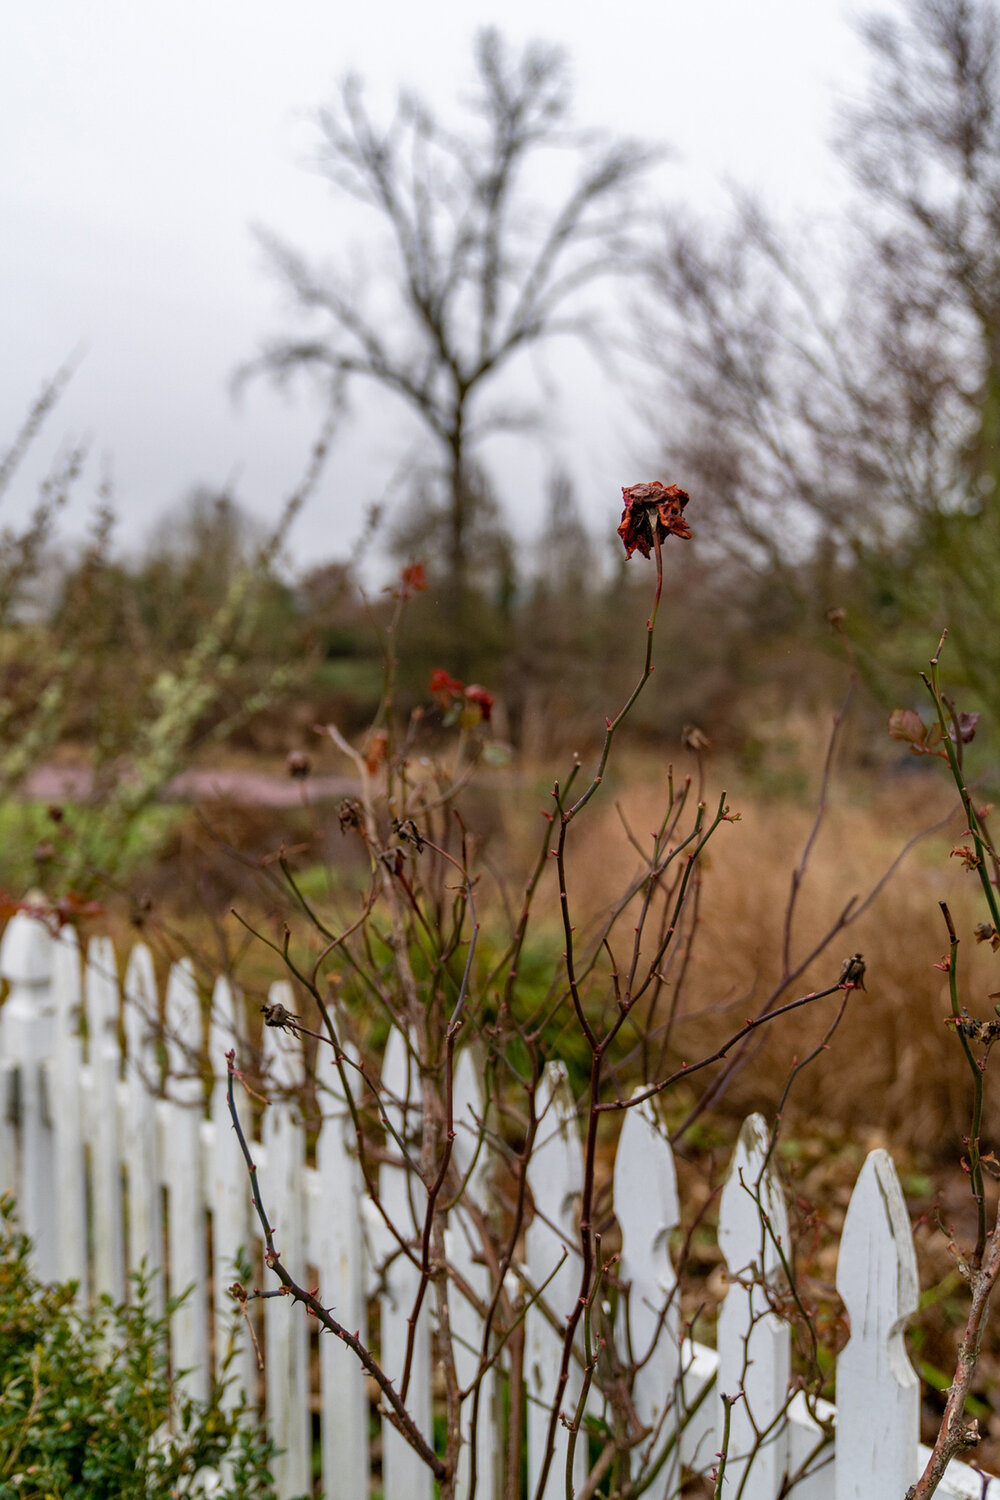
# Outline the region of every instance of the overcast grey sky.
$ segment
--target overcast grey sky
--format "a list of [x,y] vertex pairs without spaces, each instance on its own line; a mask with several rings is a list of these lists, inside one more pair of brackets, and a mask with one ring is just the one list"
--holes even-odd
[[[845,183],[827,148],[834,98],[862,88],[865,56],[851,25],[859,7],[830,0],[629,0],[587,8],[576,0],[422,0],[282,0],[37,0],[5,9],[0,65],[0,446],[5,447],[41,383],[77,348],[86,353],[37,453],[41,460],[64,434],[93,436],[92,480],[68,521],[79,533],[104,454],[112,459],[123,542],[136,543],[157,515],[195,483],[226,484],[267,520],[301,470],[315,428],[316,410],[258,386],[236,407],[227,389],[234,368],[287,321],[287,309],[249,229],[256,222],[319,254],[336,250],[345,230],[329,188],[307,165],[317,134],[310,118],[348,68],[367,77],[373,102],[389,108],[398,83],[414,84],[445,112],[469,77],[472,34],[495,21],[515,43],[535,37],[564,45],[572,58],[577,122],[663,142],[677,153],[656,179],[662,199],[707,210],[722,206],[725,180],[760,190],[781,212],[820,215],[845,198]],[[529,529],[545,474],[554,461],[574,470],[591,520],[632,480],[641,439],[627,401],[580,358],[573,368],[559,367],[570,394],[554,408],[544,448],[498,450],[503,496],[519,529]],[[347,553],[366,502],[378,497],[407,449],[373,402],[337,446],[320,494],[298,522],[290,544],[299,562]]]

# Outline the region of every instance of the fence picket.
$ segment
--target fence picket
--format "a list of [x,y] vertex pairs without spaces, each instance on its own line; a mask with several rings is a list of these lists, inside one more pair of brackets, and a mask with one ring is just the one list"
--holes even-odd
[[67,926],[61,933],[53,955],[52,988],[55,1030],[52,1054],[47,1061],[47,1096],[51,1113],[55,1159],[54,1191],[56,1216],[56,1274],[60,1280],[77,1281],[79,1299],[86,1296],[88,1276],[87,1255],[86,1188],[83,1140],[81,1129],[82,1105],[83,1048],[81,1035],[82,999],[81,952],[75,931]]
[[836,1500],[868,1500],[869,1496],[903,1494],[918,1474],[919,1381],[907,1357],[903,1337],[904,1324],[918,1306],[917,1268],[909,1219],[895,1168],[887,1152],[880,1149],[869,1153],[852,1195],[842,1233],[836,1284],[850,1318],[851,1335],[837,1365],[837,1428],[851,1434],[850,1443],[838,1443],[836,1461]]
[[115,1302],[124,1300],[126,1286],[120,1136],[118,1107],[122,1060],[118,1040],[119,998],[115,950],[109,938],[91,940],[86,975],[87,1052],[90,1066],[89,1137],[91,1154],[92,1228],[94,1243],[94,1286],[97,1293],[109,1295]]
[[[462,1051],[456,1065],[453,1091],[454,1165],[464,1181],[463,1196],[453,1213],[447,1240],[449,1261],[484,1305],[488,1305],[492,1289],[490,1273],[485,1265],[470,1208],[483,1215],[489,1200],[489,1174],[491,1158],[483,1137],[484,1103],[470,1049]],[[456,1479],[456,1500],[465,1500],[472,1485],[472,1424],[475,1411],[475,1493],[482,1500],[491,1500],[500,1493],[495,1461],[499,1449],[494,1434],[501,1430],[497,1371],[489,1370],[482,1377],[477,1398],[471,1393],[462,1406],[463,1441]],[[459,1384],[467,1389],[475,1379],[482,1351],[483,1323],[472,1303],[453,1288],[449,1292],[449,1317],[455,1345],[455,1362]]]
[[[307,1283],[302,1184],[305,1174],[305,1129],[291,1101],[302,1094],[303,1067],[300,1041],[295,1035],[264,1027],[264,1058],[273,1087],[271,1101],[264,1113],[262,1132],[266,1171],[261,1174],[261,1192],[281,1262],[301,1286]],[[265,1380],[268,1419],[282,1435],[283,1453],[275,1457],[272,1467],[279,1496],[301,1495],[311,1488],[311,1420],[309,1374],[309,1327],[306,1319],[285,1297],[272,1297],[265,1302],[266,1367]],[[289,984],[279,983],[271,986],[270,1003],[293,1011],[294,1001]]]
[[[321,1273],[321,1296],[341,1325],[367,1341],[368,1321],[364,1268],[367,1255],[362,1226],[363,1183],[355,1152],[353,1122],[338,1084],[332,1084],[317,1145],[314,1221],[314,1256]],[[366,1500],[370,1465],[367,1392],[363,1372],[353,1352],[329,1333],[320,1333],[320,1371],[322,1402],[322,1459],[326,1494],[343,1496],[345,1500]]]
[[156,1112],[150,1105],[158,1089],[160,1065],[157,1053],[158,1009],[157,984],[151,955],[145,945],[137,944],[131,953],[125,977],[124,1029],[126,1044],[124,1099],[124,1155],[127,1178],[128,1210],[127,1220],[128,1262],[130,1271],[159,1272],[151,1277],[148,1290],[150,1310],[160,1316],[165,1307],[162,1206],[160,1192],[149,1190],[158,1180]]
[[201,1126],[204,1113],[204,1088],[195,1066],[202,1053],[201,1008],[193,971],[188,959],[173,965],[168,980],[165,1003],[168,1068],[168,1096],[159,1106],[159,1141],[167,1199],[167,1225],[168,1287],[171,1297],[184,1296],[170,1322],[172,1361],[187,1395],[204,1400],[208,1390],[208,1373],[205,1352],[207,1328],[207,1254],[201,1159]]
[[[212,1149],[206,1165],[209,1204],[212,1220],[213,1284],[217,1374],[221,1371],[232,1333],[234,1306],[227,1289],[237,1278],[237,1256],[252,1262],[251,1199],[243,1157],[229,1113],[226,1053],[234,1047],[239,1061],[245,1040],[242,997],[235,994],[227,979],[219,977],[214,988],[209,1033],[209,1056],[214,1070],[209,1114],[212,1124]],[[229,1372],[232,1378],[224,1399],[227,1406],[235,1405],[243,1395],[252,1405],[256,1404],[256,1361],[252,1345],[243,1328],[237,1339]]]
[[7,1075],[6,1116],[17,1119],[19,1130],[9,1130],[3,1143],[13,1187],[19,1173],[22,1186],[20,1209],[22,1225],[34,1242],[35,1263],[41,1275],[54,1276],[57,1263],[55,1248],[56,1223],[51,1194],[45,1190],[54,1173],[53,1135],[43,1087],[43,1059],[51,1052],[54,1028],[51,982],[53,943],[43,921],[21,912],[10,921],[3,936],[0,971],[9,984],[9,994],[3,1010],[4,1043],[14,1064]]
[[[525,1237],[526,1272],[530,1284],[555,1316],[555,1328],[540,1305],[530,1306],[525,1319],[525,1380],[527,1396],[527,1459],[529,1495],[535,1496],[542,1471],[563,1353],[563,1338],[558,1329],[573,1307],[579,1292],[579,1264],[575,1252],[578,1232],[577,1219],[583,1175],[583,1160],[574,1104],[565,1067],[560,1063],[548,1064],[538,1091],[539,1139],[529,1167],[528,1178],[535,1211]],[[560,1420],[555,1427],[555,1451],[543,1493],[546,1500],[565,1494],[568,1432]],[[582,1383],[578,1364],[573,1360],[559,1408],[569,1421],[574,1417]],[[585,1482],[587,1466],[586,1439],[577,1440],[573,1482],[578,1487]]]
[[[214,1075],[209,1120],[200,1065],[203,1019],[190,965],[173,968],[166,997],[167,1097],[159,1099],[158,1004],[153,962],[141,946],[130,957],[124,987],[125,1074],[118,1042],[119,997],[114,950],[107,940],[92,940],[82,975],[76,938],[24,913],[9,923],[0,946],[0,973],[11,987],[0,1014],[0,1182],[16,1191],[21,1223],[36,1237],[36,1265],[121,1297],[125,1267],[160,1260],[165,1232],[170,1291],[195,1287],[171,1322],[171,1356],[189,1394],[203,1394],[230,1323],[224,1302],[236,1247],[258,1245],[243,1162],[228,1116],[224,1054],[241,1033],[242,1004],[223,980],[216,983],[209,1036]],[[614,1171],[615,1208],[622,1234],[621,1276],[630,1286],[631,1353],[641,1361],[662,1319],[662,1336],[635,1378],[634,1397],[638,1418],[659,1433],[645,1441],[660,1456],[680,1423],[682,1460],[705,1472],[720,1444],[718,1391],[741,1396],[734,1409],[724,1493],[745,1500],[773,1500],[783,1476],[813,1459],[809,1476],[793,1485],[793,1500],[862,1500],[903,1494],[927,1455],[917,1444],[918,1382],[905,1357],[902,1330],[918,1296],[912,1237],[895,1170],[885,1152],[872,1152],[859,1178],[843,1230],[838,1281],[853,1333],[837,1364],[836,1448],[827,1448],[801,1394],[787,1400],[787,1332],[769,1310],[759,1277],[777,1278],[787,1234],[780,1192],[762,1168],[768,1135],[759,1116],[743,1126],[721,1203],[719,1239],[731,1276],[718,1327],[719,1353],[679,1338],[668,1239],[678,1216],[672,1158],[651,1114],[641,1107],[627,1112]],[[267,1108],[255,1153],[283,1261],[298,1279],[315,1270],[326,1301],[345,1324],[365,1337],[369,1298],[380,1301],[380,1356],[398,1382],[420,1273],[392,1236],[363,1188],[349,1119],[332,1085],[312,1167],[306,1167],[304,1124],[285,1099]],[[558,1328],[578,1294],[577,1212],[583,1165],[576,1114],[564,1069],[555,1064],[539,1087],[540,1137],[528,1174],[535,1215],[526,1234],[526,1278],[548,1307],[529,1307],[525,1328],[529,1493],[536,1491],[563,1345]],[[311,1423],[307,1320],[285,1298],[271,1296],[263,1303],[268,1424],[282,1455],[274,1465],[278,1492],[287,1497],[310,1490]],[[348,1349],[327,1334],[320,1338],[321,1438],[325,1494],[338,1500],[364,1500],[372,1485],[367,1386]],[[491,1288],[470,1206],[489,1213],[491,1157],[477,1147],[485,1115],[471,1054],[461,1054],[455,1080],[455,1167],[467,1177],[464,1197],[451,1212],[446,1242],[457,1273],[484,1302]],[[416,1064],[401,1035],[393,1034],[382,1066],[385,1115],[418,1153]],[[384,1500],[431,1500],[431,1473],[383,1417],[382,1484]],[[496,1371],[483,1379],[476,1447],[477,1496],[495,1500],[504,1426]],[[381,1196],[392,1222],[416,1245],[425,1201],[420,1181],[390,1160],[381,1167]],[[432,1434],[431,1288],[419,1317],[407,1406],[425,1435]],[[483,1337],[480,1313],[452,1287],[448,1302],[460,1383],[474,1379]],[[298,1038],[267,1028],[265,1044],[273,1080],[294,1091],[303,1076]],[[954,1461],[939,1490],[942,1500],[1000,1500],[1000,1484]],[[560,1422],[546,1497],[564,1493],[567,1433]],[[249,1339],[240,1342],[236,1388],[253,1392],[258,1376]],[[673,1457],[660,1469],[653,1494],[669,1496],[680,1476]],[[469,1496],[471,1449],[460,1453],[456,1495]],[[581,1374],[575,1364],[560,1411],[574,1413]],[[584,1483],[586,1452],[581,1438],[574,1484]],[[288,987],[277,986],[271,1000],[295,1008]],[[207,1212],[211,1214],[213,1258],[209,1275]],[[471,1399],[462,1414],[468,1437]]]
[[679,1468],[679,1411],[675,1398],[680,1370],[679,1323],[676,1276],[670,1257],[669,1238],[681,1218],[672,1151],[650,1105],[640,1104],[626,1112],[614,1168],[614,1208],[622,1236],[620,1270],[623,1281],[629,1285],[627,1343],[632,1360],[639,1364],[633,1394],[637,1417],[651,1432],[640,1451],[661,1452],[672,1442],[674,1451],[663,1468],[663,1491],[669,1495],[676,1486]]
[[767,1162],[768,1132],[762,1116],[753,1114],[742,1126],[720,1202],[718,1239],[729,1271],[729,1290],[721,1306],[718,1323],[718,1374],[719,1428],[722,1432],[722,1398],[732,1399],[726,1469],[732,1494],[740,1493],[744,1500],[772,1500],[779,1490],[786,1468],[787,1429],[782,1417],[788,1402],[789,1326],[768,1309],[766,1290],[759,1281],[779,1282],[782,1272],[781,1249],[789,1244],[786,1212],[781,1192]]
[[[376,1250],[378,1260],[388,1259],[383,1279],[385,1288],[381,1334],[383,1366],[399,1391],[404,1369],[409,1322],[420,1285],[420,1266],[402,1252],[389,1233],[378,1235]],[[411,1142],[418,1113],[419,1089],[414,1061],[401,1032],[393,1030],[386,1047],[381,1082],[385,1114],[399,1137],[410,1142],[414,1151],[419,1152],[419,1142]],[[432,1478],[429,1470],[390,1423],[382,1419],[384,1500],[432,1500]],[[432,1430],[429,1290],[414,1330],[412,1375],[405,1403],[421,1432],[430,1440]],[[381,1168],[379,1190],[386,1216],[403,1238],[411,1240],[418,1256],[421,1225],[417,1221],[411,1196],[410,1174],[401,1167],[386,1164]],[[390,1139],[387,1146],[395,1154],[399,1147]]]

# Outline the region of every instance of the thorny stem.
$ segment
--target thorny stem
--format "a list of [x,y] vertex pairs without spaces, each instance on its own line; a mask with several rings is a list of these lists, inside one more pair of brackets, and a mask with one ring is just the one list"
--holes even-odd
[[950,1002],[958,1036],[971,1072],[973,1083],[972,1127],[968,1142],[970,1182],[977,1213],[977,1236],[975,1249],[970,1261],[971,1270],[978,1271],[981,1265],[987,1236],[986,1208],[980,1147],[983,1099],[983,1070],[973,1054],[969,1041],[962,1026],[957,983],[957,961],[959,941],[948,905],[943,901],[939,903],[949,935],[948,977]]
[[982,1338],[988,1318],[990,1298],[1000,1273],[1000,1221],[989,1238],[986,1260],[973,1274],[971,1306],[960,1346],[954,1379],[949,1389],[945,1410],[931,1455],[918,1482],[907,1491],[905,1500],[925,1500],[934,1494],[952,1457],[980,1442],[977,1420],[966,1425],[962,1419],[973,1376],[978,1363]]
[[[966,814],[968,830],[974,842],[978,859],[976,868],[995,929],[1000,930],[1000,909],[996,890],[990,879],[987,859],[996,864],[997,854],[984,823],[974,806],[959,757],[960,726],[956,717],[948,714],[940,691],[938,669],[940,654],[947,632],[941,636],[937,652],[931,662],[931,675],[920,674],[934,701],[946,756]],[[949,728],[949,716],[953,722]]]
[[805,1057],[794,1062],[778,1103],[768,1145],[757,1180],[756,1190],[753,1194],[761,1218],[762,1232],[766,1238],[770,1238],[778,1256],[788,1289],[808,1333],[810,1348],[810,1362],[815,1371],[818,1367],[819,1344],[814,1320],[802,1300],[785,1246],[773,1230],[769,1216],[765,1213],[761,1202],[760,1189],[776,1148],[784,1111],[793,1085],[801,1072],[827,1049],[844,1016],[852,991],[846,988],[840,1007],[821,1040]]
[[599,1113],[624,1111],[655,1097],[679,1081],[726,1057],[730,1049],[759,1028],[797,1009],[838,992],[844,987],[839,983],[824,990],[811,992],[755,1018],[751,1018],[716,1051],[693,1064],[684,1064],[667,1077],[626,1099],[616,1099],[597,1104],[596,1109]]
[[723,1427],[721,1448],[718,1454],[719,1463],[715,1475],[715,1486],[713,1492],[714,1500],[722,1500],[724,1483],[731,1429],[731,1417],[732,1409],[740,1395],[729,1396],[722,1392],[721,1397],[723,1408]]
[[265,1262],[280,1280],[284,1292],[297,1302],[303,1303],[325,1329],[336,1336],[349,1347],[378,1386],[389,1407],[386,1417],[400,1432],[439,1482],[444,1483],[450,1476],[450,1465],[438,1458],[423,1436],[391,1382],[356,1332],[352,1334],[320,1303],[316,1294],[299,1286],[286,1270],[274,1245],[273,1233],[261,1197],[257,1173],[239,1117],[234,1098],[234,1085],[236,1074],[235,1051],[227,1052],[227,1099],[230,1115],[247,1168],[254,1208],[260,1222],[265,1244]]

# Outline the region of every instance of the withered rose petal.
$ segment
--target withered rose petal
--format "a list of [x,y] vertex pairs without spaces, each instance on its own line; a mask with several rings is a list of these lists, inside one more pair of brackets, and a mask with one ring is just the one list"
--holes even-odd
[[631,557],[634,551],[638,549],[644,557],[649,558],[652,533],[646,513],[642,507],[630,508],[627,502],[618,531],[625,547],[627,558]]
[[683,539],[691,539],[692,533],[682,513],[690,498],[687,492],[676,485],[667,486],[658,481],[650,481],[621,489],[625,507],[618,533],[621,537],[629,558],[637,549],[648,559],[655,538],[662,542],[670,534]]
[[637,504],[653,504],[658,505],[662,502],[674,502],[682,510],[689,500],[689,494],[676,485],[666,486],[657,480],[623,488],[622,493],[626,506]]
[[679,506],[672,501],[659,504],[657,508],[659,523],[664,529],[667,534],[675,535],[683,539],[690,539],[692,534],[689,524],[684,520],[681,507],[687,500],[687,496]]
[[433,695],[449,698],[461,695],[465,689],[462,682],[454,678],[443,668],[433,669],[430,678],[430,690]]
[[954,742],[969,743],[974,739],[980,715],[978,712],[959,712],[956,717],[949,732],[950,737]]
[[484,722],[490,721],[495,699],[495,695],[478,684],[470,684],[465,690],[466,701],[477,706],[480,710]]

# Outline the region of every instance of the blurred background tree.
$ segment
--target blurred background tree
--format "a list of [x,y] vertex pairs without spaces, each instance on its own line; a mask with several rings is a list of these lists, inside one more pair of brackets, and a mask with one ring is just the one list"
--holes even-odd
[[[423,545],[428,569],[441,578],[460,672],[468,670],[470,630],[476,621],[468,596],[488,532],[495,557],[500,536],[493,491],[482,454],[483,441],[496,433],[528,430],[537,424],[537,404],[513,397],[501,378],[517,358],[557,338],[571,338],[601,352],[601,318],[579,298],[587,288],[636,266],[632,198],[656,154],[634,142],[571,132],[567,60],[560,50],[533,44],[514,52],[493,29],[479,33],[475,46],[476,87],[458,132],[441,123],[425,100],[405,92],[388,127],[369,113],[360,79],[348,77],[335,104],[322,112],[322,169],[336,191],[359,200],[377,218],[378,234],[365,248],[369,278],[340,267],[321,269],[271,234],[263,236],[275,269],[318,323],[315,337],[273,340],[253,367],[281,379],[306,368],[343,398],[358,381],[372,382],[404,403],[430,442],[434,458],[405,489],[418,518],[409,538]],[[540,157],[556,156],[564,187],[553,194],[551,177],[535,182]],[[500,591],[510,590],[499,559]]]
[[674,467],[716,513],[712,544],[780,589],[793,618],[816,622],[828,606],[846,604],[872,680],[899,662],[908,668],[948,623],[967,683],[995,710],[1000,706],[1000,304],[1000,18],[989,0],[911,0],[903,19],[872,19],[862,29],[872,62],[867,95],[842,111],[838,149],[862,196],[847,222],[823,227],[823,242],[794,247],[757,204],[743,200],[727,233],[670,221],[649,267],[650,285],[662,308],[662,326],[645,344],[672,395],[671,424],[660,440]]

